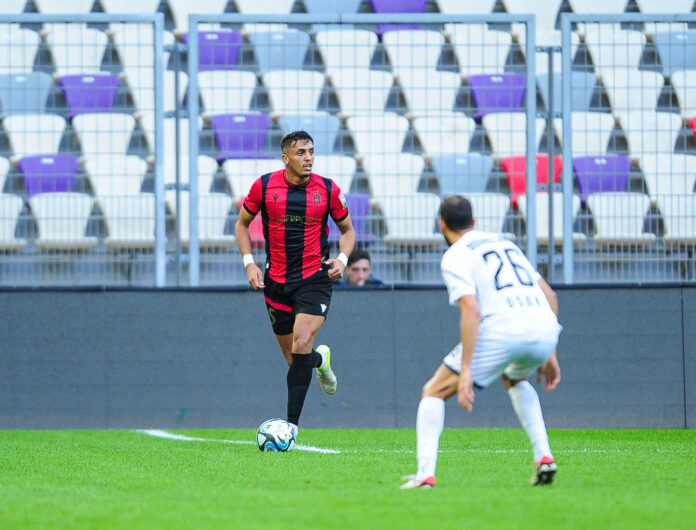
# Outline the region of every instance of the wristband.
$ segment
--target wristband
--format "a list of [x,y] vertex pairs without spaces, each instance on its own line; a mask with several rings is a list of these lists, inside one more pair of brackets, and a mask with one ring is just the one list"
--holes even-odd
[[346,255],[344,253],[340,253],[337,257],[336,259],[341,262],[344,266],[344,269],[347,265],[348,259]]
[[254,260],[254,258],[252,254],[248,253],[243,255],[243,264],[245,268],[250,264],[255,263]]

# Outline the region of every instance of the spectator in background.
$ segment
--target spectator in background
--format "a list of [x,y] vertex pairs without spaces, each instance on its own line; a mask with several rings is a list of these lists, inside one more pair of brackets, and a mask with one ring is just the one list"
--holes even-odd
[[380,286],[384,285],[382,281],[376,278],[372,274],[372,268],[370,256],[366,250],[360,249],[354,249],[352,253],[348,256],[347,266],[344,272],[345,279],[343,285],[361,287],[368,285],[375,286]]

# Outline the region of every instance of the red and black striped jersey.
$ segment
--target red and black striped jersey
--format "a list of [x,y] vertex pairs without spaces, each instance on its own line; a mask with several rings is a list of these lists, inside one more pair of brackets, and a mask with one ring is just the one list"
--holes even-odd
[[344,196],[340,189],[332,180],[313,173],[307,182],[300,185],[293,185],[287,181],[285,168],[262,176],[255,181],[243,203],[244,208],[253,216],[261,212],[264,237],[266,241],[266,252],[270,278],[277,282],[285,283],[306,279],[321,269],[322,260],[328,258],[329,251],[328,236],[328,216],[339,222],[348,216],[347,204]]

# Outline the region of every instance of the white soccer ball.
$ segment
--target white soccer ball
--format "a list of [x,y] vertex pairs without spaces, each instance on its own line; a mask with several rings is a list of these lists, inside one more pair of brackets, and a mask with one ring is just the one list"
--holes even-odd
[[285,420],[277,418],[273,418],[262,423],[257,430],[256,438],[259,449],[264,452],[287,452],[292,451],[295,445],[295,433],[290,423]]

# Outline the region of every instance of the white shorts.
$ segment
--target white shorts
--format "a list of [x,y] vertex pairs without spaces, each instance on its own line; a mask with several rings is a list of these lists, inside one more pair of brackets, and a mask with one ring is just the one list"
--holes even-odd
[[[548,333],[546,337],[527,340],[523,339],[512,340],[508,339],[479,337],[474,350],[471,369],[473,382],[477,387],[484,388],[489,385],[503,374],[512,380],[519,380],[526,379],[536,371],[538,367],[548,359],[556,347],[561,327],[557,331]],[[462,343],[458,343],[442,361],[449,369],[458,374],[461,370]]]

